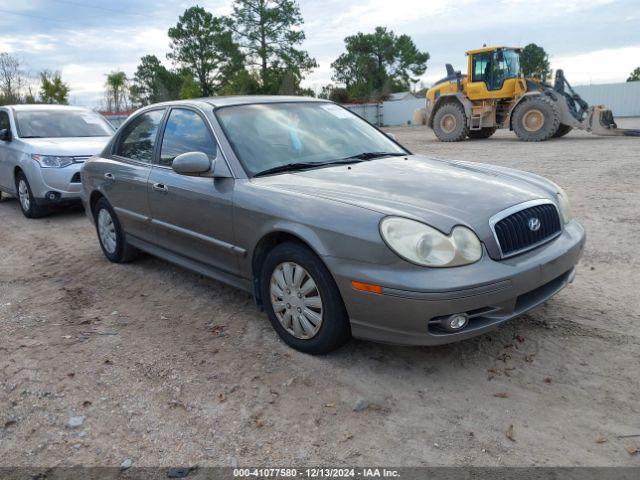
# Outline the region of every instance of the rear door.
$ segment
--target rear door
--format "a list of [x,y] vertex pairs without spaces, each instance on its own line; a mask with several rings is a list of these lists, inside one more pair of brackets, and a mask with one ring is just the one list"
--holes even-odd
[[155,146],[157,142],[158,132],[167,108],[162,108],[144,112],[127,124],[117,137],[112,157],[113,161],[105,161],[103,176],[103,190],[109,201],[114,208],[126,232],[141,238],[150,240],[152,236],[149,224],[150,216],[147,188],[147,181],[150,174]]
[[210,177],[180,175],[171,168],[174,157],[187,152],[204,152],[212,161],[225,162],[204,115],[196,109],[181,106],[172,108],[166,121],[155,164],[152,169],[148,184],[151,214],[155,237],[154,242],[180,255],[203,263],[227,273],[238,274],[237,250],[234,246],[232,205],[234,182],[233,178],[214,179]]

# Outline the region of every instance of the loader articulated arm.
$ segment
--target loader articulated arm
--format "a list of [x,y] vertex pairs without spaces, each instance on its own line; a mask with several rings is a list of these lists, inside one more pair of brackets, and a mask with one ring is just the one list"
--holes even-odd
[[569,110],[573,117],[578,121],[582,121],[589,107],[588,103],[585,101],[576,93],[567,80],[562,69],[557,69],[555,76],[555,80],[553,88],[554,91],[562,95],[566,98]]

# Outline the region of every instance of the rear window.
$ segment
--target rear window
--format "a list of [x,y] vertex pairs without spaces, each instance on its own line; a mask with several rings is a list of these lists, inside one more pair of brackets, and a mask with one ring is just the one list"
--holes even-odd
[[15,111],[15,117],[18,136],[22,138],[52,138],[75,137],[93,137],[112,136],[114,129],[101,115],[94,112],[73,110],[66,111],[60,110],[56,111],[52,110]]

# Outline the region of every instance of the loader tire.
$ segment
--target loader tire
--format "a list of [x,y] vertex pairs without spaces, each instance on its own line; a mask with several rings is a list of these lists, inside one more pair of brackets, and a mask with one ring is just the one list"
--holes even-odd
[[469,139],[486,139],[492,136],[496,132],[497,128],[495,127],[485,127],[479,130],[470,130],[468,134]]
[[520,140],[532,142],[538,142],[547,140],[555,135],[560,125],[560,116],[558,110],[552,100],[542,95],[525,98],[516,108],[513,117],[512,128]]
[[464,140],[467,136],[469,132],[466,115],[462,106],[456,103],[447,103],[438,109],[434,115],[433,124],[433,129],[435,134],[440,141],[447,142],[455,142]]
[[558,130],[556,132],[553,136],[553,138],[559,138],[564,136],[568,134],[572,129],[572,127],[568,125],[560,123]]

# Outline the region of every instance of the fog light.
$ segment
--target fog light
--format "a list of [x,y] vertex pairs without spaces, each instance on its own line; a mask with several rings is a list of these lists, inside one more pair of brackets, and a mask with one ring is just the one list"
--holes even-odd
[[442,320],[442,325],[446,330],[453,331],[457,331],[463,329],[468,323],[468,318],[467,314],[462,313],[460,314],[454,314]]
[[46,198],[51,201],[55,201],[59,199],[60,197],[60,192],[50,191],[45,194],[45,198]]

